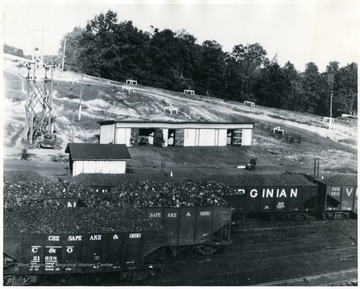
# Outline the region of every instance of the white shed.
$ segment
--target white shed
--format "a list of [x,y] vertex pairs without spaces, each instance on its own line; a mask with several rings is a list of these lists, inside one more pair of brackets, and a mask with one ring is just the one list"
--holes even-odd
[[126,173],[126,160],[131,159],[129,152],[126,145],[116,144],[107,144],[85,143],[69,143],[66,148],[65,152],[69,154],[69,167],[73,177],[82,173],[87,174],[91,174],[95,173],[100,174],[122,174]]
[[170,146],[182,146],[186,147],[209,146],[225,146],[230,145],[251,146],[253,142],[253,135],[254,123],[231,123],[209,122],[173,122],[155,121],[151,122],[137,121],[100,121],[100,144],[124,144],[128,146],[146,144],[165,147]]

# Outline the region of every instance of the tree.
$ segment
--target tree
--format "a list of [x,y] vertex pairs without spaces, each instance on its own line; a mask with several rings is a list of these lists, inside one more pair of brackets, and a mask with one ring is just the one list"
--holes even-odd
[[194,69],[197,65],[198,61],[198,48],[195,43],[196,39],[191,35],[183,31],[176,33],[167,28],[160,32],[158,28],[154,28],[150,42],[150,48],[149,55],[151,62],[151,74],[150,76],[155,86],[173,90],[180,90],[189,86],[193,85],[192,78],[194,73]]
[[265,68],[261,70],[259,79],[254,86],[255,94],[258,99],[260,104],[272,107],[282,108],[285,106],[287,97],[291,92],[291,83],[289,79],[284,72],[276,62],[267,64]]
[[334,78],[333,97],[333,108],[334,116],[338,116],[342,113],[352,113],[357,111],[357,65],[356,63],[351,63],[346,66],[339,69]]
[[222,46],[215,41],[204,41],[201,48],[201,60],[197,71],[196,78],[197,91],[204,94],[209,95],[217,95],[221,94],[225,87],[226,68],[225,55],[222,50]]
[[[339,62],[330,62],[325,72],[320,74],[315,63],[308,63],[303,74],[297,71],[292,63],[288,62],[281,68],[276,61],[276,57],[269,61],[266,51],[259,43],[234,46],[232,53],[223,53],[221,45],[214,40],[206,40],[200,45],[196,43],[196,38],[183,30],[175,32],[169,29],[162,30],[152,27],[151,32],[144,32],[135,27],[131,21],[117,22],[117,14],[110,10],[105,13],[101,13],[89,20],[85,28],[76,27],[62,39],[58,58],[48,58],[52,62],[62,58],[63,45],[66,37],[66,51],[65,64],[67,69],[105,78],[123,81],[130,78],[139,80],[146,85],[178,91],[185,89],[195,89],[197,93],[241,101],[252,100],[264,105],[322,115],[329,115],[330,101],[330,95],[333,94],[333,111],[335,116],[343,112],[352,112],[356,110],[357,104],[357,64],[353,63],[339,69]],[[4,45],[4,50],[14,53],[22,54],[21,50]]]
[[195,83],[196,73],[201,61],[201,46],[196,43],[196,38],[192,35],[183,30],[176,32],[176,37],[178,41],[178,54],[179,61],[178,82],[175,89],[180,91],[186,89],[195,89],[196,84]]
[[3,52],[8,54],[15,55],[13,56],[25,57],[22,49],[16,48],[12,46],[10,46],[6,44],[4,44],[3,47]]
[[301,105],[301,110],[310,113],[315,113],[317,110],[320,97],[320,92],[323,86],[323,81],[320,77],[319,73],[318,68],[315,63],[311,62],[306,64],[304,73],[302,73],[301,77],[304,90],[304,94]]
[[113,45],[108,50],[108,56],[112,51],[112,61],[115,68],[112,72],[111,79],[122,80],[130,78],[139,80],[143,83],[147,83],[148,73],[150,69],[149,48],[149,42],[150,38],[149,34],[142,31],[135,27],[131,21],[124,21],[115,27],[113,34]]
[[108,78],[112,78],[112,72],[115,68],[113,60],[116,55],[116,50],[114,51],[116,45],[114,42],[114,30],[117,25],[117,14],[109,9],[106,14],[100,13],[87,23],[81,44],[82,48],[80,52],[80,60],[87,60],[83,65],[84,70],[101,77]]
[[84,30],[79,27],[75,27],[72,32],[67,33],[63,38],[60,43],[60,48],[58,52],[58,61],[62,61],[61,60],[63,56],[65,39],[66,39],[65,56],[65,65],[66,69],[70,69],[70,70],[78,72],[81,71],[82,66],[79,60],[81,48],[80,41],[81,41]]
[[283,101],[282,108],[290,110],[298,111],[302,111],[304,106],[304,90],[300,77],[300,75],[293,64],[292,63],[288,61],[284,66],[282,69],[284,76],[286,77],[290,84],[290,89],[287,93],[286,97],[283,98]]
[[224,93],[226,94],[226,98],[231,99],[237,100],[241,100],[242,95],[241,94],[241,86],[242,80],[237,64],[235,60],[231,55],[230,53],[226,52],[224,57],[225,59],[225,67],[226,65],[225,74],[226,72],[225,80],[225,86]]
[[245,46],[241,44],[234,46],[231,55],[237,65],[238,72],[241,78],[241,97],[245,94],[252,94],[252,82],[254,77],[258,71],[268,60],[266,57],[267,53],[260,44],[256,43],[254,44],[249,44]]
[[320,76],[322,81],[321,84],[322,84],[322,88],[320,92],[320,97],[318,103],[318,109],[316,113],[323,116],[329,116],[330,114],[330,104],[333,93],[334,83],[334,79],[339,70],[339,62],[333,61],[328,64],[326,68],[326,71],[321,74]]
[[109,32],[113,32],[117,22],[117,13],[110,10],[108,10],[105,15],[101,13],[97,15],[87,23],[86,28],[86,32],[91,32],[95,35],[97,35],[101,37],[105,37],[107,36]]

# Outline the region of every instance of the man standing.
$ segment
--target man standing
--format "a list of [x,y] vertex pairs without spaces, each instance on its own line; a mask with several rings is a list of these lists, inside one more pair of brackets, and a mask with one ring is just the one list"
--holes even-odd
[[22,150],[21,155],[21,160],[28,160],[28,155],[26,147],[25,146]]
[[255,157],[256,158],[252,158],[250,161],[250,170],[255,171],[256,162],[257,158]]

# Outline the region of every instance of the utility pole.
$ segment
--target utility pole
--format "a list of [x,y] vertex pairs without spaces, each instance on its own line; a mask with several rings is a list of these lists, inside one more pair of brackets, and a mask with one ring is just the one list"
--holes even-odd
[[316,178],[320,177],[319,176],[320,162],[316,157],[314,160],[314,177]]
[[66,36],[64,40],[63,50],[62,65],[62,70],[64,70],[64,65],[65,57],[66,43]]
[[328,77],[328,82],[330,89],[330,107],[329,118],[330,116],[329,123],[329,130],[331,129],[331,125],[333,120],[332,119],[332,110],[333,94],[333,89],[334,79],[334,75],[333,73],[329,73],[327,77]]
[[329,126],[329,130],[331,129],[332,117],[332,103],[333,97],[333,93],[331,90],[330,99],[330,115]]
[[79,108],[78,117],[78,121],[82,120],[81,119],[81,106],[83,91],[83,73],[81,78],[80,85],[80,97]]
[[43,65],[43,55],[44,57],[43,49],[44,35],[43,31],[44,33],[44,29],[42,25],[41,32],[42,32],[41,35],[41,61],[40,63],[42,67]]
[[[41,28],[35,28],[31,29],[33,38],[33,49],[34,47],[32,58],[32,62],[36,62],[40,63],[41,66],[43,66],[43,53],[44,35],[44,31],[47,31],[47,29],[42,26]],[[40,49],[41,55],[39,55],[39,47],[36,46],[39,46],[34,44],[39,44],[37,40],[35,43],[35,32],[41,32],[41,51]]]

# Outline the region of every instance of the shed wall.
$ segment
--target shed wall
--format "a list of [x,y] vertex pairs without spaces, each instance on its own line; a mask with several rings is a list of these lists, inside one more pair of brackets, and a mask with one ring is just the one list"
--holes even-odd
[[218,132],[218,146],[226,146],[227,144],[227,129],[219,129]]
[[114,143],[115,129],[115,124],[112,124],[108,125],[101,125],[100,128],[100,144],[105,144]]
[[116,144],[126,144],[129,148],[130,144],[131,132],[131,128],[116,128],[115,143]]
[[[227,136],[228,128],[205,128],[192,127],[184,129],[184,141],[183,146],[187,147],[196,146],[226,146],[228,138]],[[106,125],[100,125],[100,143],[107,143],[124,144],[129,147],[131,144],[131,128],[119,127],[119,123]],[[243,125],[247,128],[243,128],[239,125],[238,129],[241,133],[241,137],[238,145],[251,146],[253,141],[253,130],[252,125]],[[162,131],[164,136],[165,142],[164,146],[167,146],[169,141],[167,136],[169,131],[168,128],[160,128]],[[149,143],[153,144],[151,134],[149,137]],[[177,128],[176,130],[179,136],[180,130],[181,129]]]
[[100,161],[74,161],[73,164],[73,168],[72,175],[75,176],[82,173],[89,173],[87,174],[93,173],[114,174],[122,174],[126,173],[126,161],[122,160],[110,161],[102,161],[98,160]]
[[216,146],[216,130],[214,129],[200,129],[199,132],[200,132],[199,141],[199,146]]
[[225,129],[187,129],[185,130],[184,139],[184,146],[226,146],[227,136],[227,130]]
[[242,145],[245,146],[250,146],[252,145],[253,135],[253,130],[251,129],[243,129],[243,134]]

